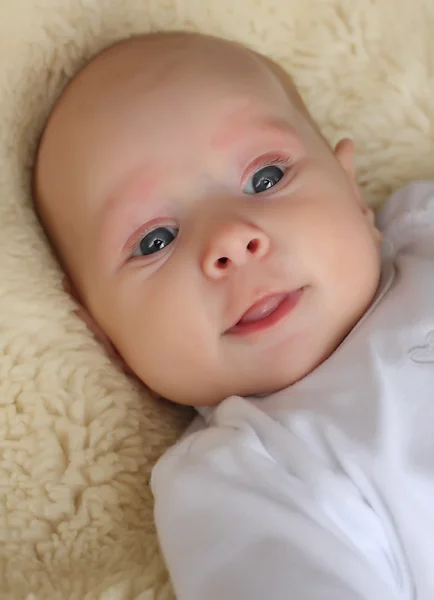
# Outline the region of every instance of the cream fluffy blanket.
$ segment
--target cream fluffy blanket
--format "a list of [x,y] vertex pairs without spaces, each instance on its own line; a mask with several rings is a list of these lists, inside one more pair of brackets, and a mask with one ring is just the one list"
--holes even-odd
[[434,177],[434,35],[434,4],[428,0],[0,0],[0,538],[0,598],[14,600],[35,597],[41,600],[62,598],[82,600],[160,600],[173,598],[157,545],[152,519],[152,500],[148,485],[152,464],[184,427],[191,414],[151,401],[142,390],[113,368],[84,326],[73,314],[73,306],[61,289],[60,274],[34,218],[29,201],[29,171],[36,139],[52,102],[62,86],[87,57],[114,40],[139,31],[185,28],[196,29],[240,40],[280,61],[294,76],[310,108],[331,142],[343,135],[354,136],[358,153],[359,180],[368,199],[376,205],[393,189],[412,179]]

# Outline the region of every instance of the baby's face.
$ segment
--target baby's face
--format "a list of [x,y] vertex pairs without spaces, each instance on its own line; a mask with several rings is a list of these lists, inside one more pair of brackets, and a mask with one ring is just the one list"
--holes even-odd
[[262,61],[246,51],[218,42],[195,42],[172,49],[167,41],[111,52],[80,76],[53,117],[42,145],[37,179],[41,200],[41,213],[87,308],[130,367],[155,392],[176,402],[195,405],[214,404],[233,394],[247,395],[276,391],[300,379],[328,357],[365,312],[377,288],[379,276],[379,237],[354,181],[351,144],[344,140],[333,153],[274,72]]

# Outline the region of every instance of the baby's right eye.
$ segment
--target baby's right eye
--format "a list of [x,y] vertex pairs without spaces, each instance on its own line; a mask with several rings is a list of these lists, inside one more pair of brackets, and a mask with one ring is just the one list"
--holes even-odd
[[173,242],[177,235],[179,230],[175,228],[167,227],[159,227],[149,232],[143,237],[141,239],[136,249],[133,254],[134,257],[151,255],[160,251]]

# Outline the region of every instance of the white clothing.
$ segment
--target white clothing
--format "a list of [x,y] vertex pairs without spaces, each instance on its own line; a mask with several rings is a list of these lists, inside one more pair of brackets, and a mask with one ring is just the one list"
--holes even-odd
[[230,397],[214,409],[206,409],[200,430],[189,434],[165,454],[154,469],[152,479],[158,535],[179,600],[434,600],[434,182],[417,182],[392,195],[378,218],[389,252],[385,258],[379,292],[371,308],[332,355],[312,373],[289,388],[263,398]]

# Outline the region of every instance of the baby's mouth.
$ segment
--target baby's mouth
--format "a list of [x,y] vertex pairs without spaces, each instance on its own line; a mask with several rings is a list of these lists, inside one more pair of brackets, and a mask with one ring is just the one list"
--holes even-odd
[[294,291],[269,295],[261,299],[252,305],[241,317],[236,324],[225,332],[229,334],[244,334],[256,332],[274,325],[295,308],[299,301],[303,292],[304,288],[300,288]]
[[281,303],[288,294],[283,293],[266,297],[253,304],[242,316],[237,325],[255,322],[268,317]]

